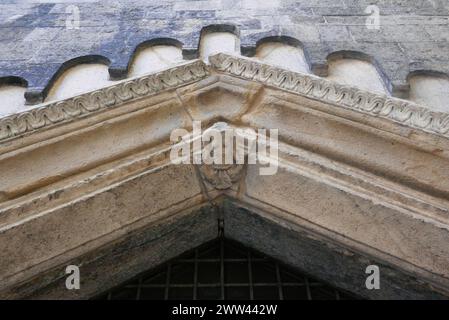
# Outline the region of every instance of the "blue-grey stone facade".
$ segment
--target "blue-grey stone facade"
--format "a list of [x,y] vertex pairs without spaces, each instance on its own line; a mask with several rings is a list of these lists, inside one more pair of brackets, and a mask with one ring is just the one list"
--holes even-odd
[[[41,92],[67,61],[102,59],[110,64],[111,76],[120,77],[125,73],[129,61],[138,45],[146,41],[174,43],[182,46],[186,58],[194,57],[197,49],[201,30],[209,25],[225,25],[239,33],[243,54],[251,55],[257,42],[268,36],[288,36],[299,40],[304,46],[313,69],[318,73],[326,63],[326,57],[333,52],[344,50],[361,52],[373,58],[397,91],[406,85],[408,73],[418,70],[437,71],[449,74],[449,2],[445,0],[359,0],[279,0],[267,1],[245,0],[170,0],[166,1],[142,0],[124,0],[102,1],[82,0],[74,1],[60,0],[50,1],[3,0],[0,5],[0,81],[20,81],[27,84],[29,91]],[[370,15],[366,10],[369,5],[377,5],[380,15],[380,26],[377,30],[368,28],[366,22]],[[79,28],[67,28],[67,19],[72,19],[71,5],[75,5],[79,11]]]

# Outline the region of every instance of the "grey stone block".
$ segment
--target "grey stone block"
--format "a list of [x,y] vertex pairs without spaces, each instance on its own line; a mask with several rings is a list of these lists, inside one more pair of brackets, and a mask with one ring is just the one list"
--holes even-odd
[[[47,72],[42,73],[42,63],[53,66],[78,56],[99,55],[107,57],[115,68],[125,68],[136,46],[142,42],[157,38],[173,38],[183,43],[185,52],[195,52],[198,46],[200,32],[203,27],[214,24],[231,24],[240,28],[242,47],[251,48],[263,37],[284,35],[296,38],[304,44],[312,63],[323,63],[328,53],[340,50],[355,50],[364,52],[376,58],[392,82],[405,82],[408,70],[404,66],[432,68],[439,71],[446,70],[449,63],[449,3],[444,0],[420,0],[412,2],[401,0],[279,0],[267,2],[248,0],[220,0],[204,1],[171,0],[163,3],[153,0],[74,1],[34,3],[30,1],[8,0],[0,3],[0,76],[23,76],[33,88],[44,87],[53,76]],[[377,5],[380,11],[380,30],[368,30],[365,23],[368,16],[364,9],[373,4]],[[68,5],[77,5],[80,12],[80,30],[66,30],[66,19],[72,17],[66,12]]]

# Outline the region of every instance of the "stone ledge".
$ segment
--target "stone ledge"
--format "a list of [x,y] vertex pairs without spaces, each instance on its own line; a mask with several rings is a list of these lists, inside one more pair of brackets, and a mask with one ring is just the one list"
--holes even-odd
[[[388,119],[406,126],[447,137],[449,136],[449,114],[431,111],[426,108],[407,101],[369,92],[352,87],[338,84],[328,80],[311,75],[292,72],[245,58],[220,53],[210,57],[212,69],[227,74],[258,82],[310,98],[371,115]],[[82,118],[89,114],[118,106],[136,99],[150,96],[170,89],[174,89],[197,81],[207,77],[209,73],[203,61],[195,61],[155,74],[121,82],[112,86],[58,102],[47,104],[35,109],[0,119],[0,142],[9,140],[27,133]]]
[[[355,251],[347,247],[335,244],[332,239],[320,236],[291,222],[275,218],[270,214],[262,213],[232,200],[226,200],[224,206],[224,215],[225,237],[241,242],[264,253],[280,260],[289,265],[328,282],[333,285],[350,291],[369,299],[448,299],[449,291],[438,288],[440,284],[431,285],[421,280],[411,273],[401,270],[384,260]],[[373,264],[379,266],[381,275],[381,290],[366,290],[365,285],[366,276],[365,271],[367,266]]]

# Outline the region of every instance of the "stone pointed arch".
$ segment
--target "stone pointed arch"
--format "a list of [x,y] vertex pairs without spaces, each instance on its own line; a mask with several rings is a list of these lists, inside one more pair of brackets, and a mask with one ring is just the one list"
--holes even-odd
[[[291,72],[246,58],[220,54],[209,57],[209,64],[196,60],[153,74],[118,82],[110,86],[72,98],[47,104],[0,120],[0,179],[0,296],[5,298],[22,297],[51,297],[86,298],[111,287],[134,274],[215,237],[219,225],[223,223],[226,235],[296,265],[344,288],[369,298],[446,297],[449,291],[449,232],[448,215],[449,181],[443,178],[449,171],[448,115],[431,111],[410,102],[338,84],[310,75]],[[258,164],[209,170],[195,164],[174,165],[170,160],[170,133],[179,127],[190,131],[195,120],[201,120],[205,128],[221,120],[231,128],[279,129],[278,171],[275,175],[260,176]],[[66,264],[81,265],[85,289],[77,292],[66,290],[60,277]],[[384,272],[382,294],[362,287],[364,266],[377,263]]]

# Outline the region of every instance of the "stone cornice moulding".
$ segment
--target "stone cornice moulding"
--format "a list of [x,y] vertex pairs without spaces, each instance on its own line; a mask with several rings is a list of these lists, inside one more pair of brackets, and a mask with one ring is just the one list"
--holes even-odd
[[205,63],[199,60],[177,66],[157,73],[122,81],[111,86],[60,101],[47,103],[39,107],[0,119],[0,142],[6,140],[41,129],[75,120],[105,109],[113,108],[127,102],[154,95],[170,89],[175,89],[192,83],[205,78],[209,75],[209,71]]
[[[103,206],[107,205],[99,198],[103,195],[113,198],[118,197],[132,197],[119,202],[125,207],[115,208],[119,216],[125,212],[133,212],[133,205],[140,202],[133,197],[143,191],[153,195],[160,192],[160,181],[166,181],[168,193],[178,195],[180,183],[189,193],[193,181],[201,181],[200,177],[191,170],[189,175],[178,178],[177,174],[168,173],[154,183],[155,179],[162,172],[186,169],[192,165],[178,166],[169,164],[169,149],[157,149],[150,152],[146,150],[138,155],[119,163],[111,163],[107,167],[88,174],[92,178],[83,177],[83,182],[87,178],[89,183],[73,185],[72,189],[62,192],[53,188],[54,199],[59,197],[60,203],[55,204],[53,198],[47,196],[47,191],[42,197],[41,205],[37,208],[35,199],[26,199],[29,208],[22,204],[15,206],[14,211],[18,214],[12,214],[1,231],[12,239],[21,234],[28,234],[20,232],[21,228],[27,228],[31,234],[39,233],[39,238],[52,236],[52,232],[39,232],[35,225],[40,220],[50,219],[55,222],[44,224],[50,228],[55,225],[62,226],[72,223],[70,219],[89,211],[88,219],[96,219],[96,215],[89,205],[83,204],[93,201],[97,201]],[[268,207],[267,203],[271,193],[261,194],[256,194],[249,192],[252,188],[245,190],[239,195],[239,187],[235,185],[241,185],[241,181],[246,181],[245,185],[256,185],[260,188],[269,186],[268,179],[264,184],[259,184],[259,178],[254,174],[255,170],[251,170],[252,174],[243,173],[238,166],[225,166],[213,168],[200,168],[201,178],[208,182],[212,187],[201,192],[210,195],[202,197],[198,196],[180,202],[176,201],[174,207],[165,208],[160,211],[149,214],[146,207],[140,212],[143,216],[142,220],[137,220],[124,228],[115,225],[111,233],[94,239],[88,242],[92,248],[100,247],[115,237],[125,232],[129,233],[136,228],[136,224],[140,225],[154,216],[158,219],[170,215],[178,215],[182,208],[189,208],[192,204],[199,205],[218,199],[218,195],[226,195],[234,201],[238,201],[247,206],[272,211],[275,219],[284,219],[282,223],[303,228],[313,225],[317,235],[329,238],[331,243],[339,243],[340,238],[345,238],[345,248],[352,248],[355,252],[379,249],[379,252],[373,252],[373,256],[387,262],[392,261],[403,270],[409,270],[415,272],[432,283],[439,284],[447,291],[447,278],[430,274],[428,270],[399,259],[393,258],[379,248],[372,249],[368,244],[356,242],[351,238],[352,233],[338,235],[338,242],[335,238],[335,231],[330,231],[329,225],[311,222],[303,219],[303,213],[290,211],[285,208],[281,210],[275,203]],[[281,144],[280,169],[292,179],[304,179],[317,181],[321,185],[338,190],[339,195],[345,193],[352,195],[361,201],[370,201],[368,192],[357,194],[359,184],[346,180],[358,178],[353,172],[346,172],[347,178],[339,177],[340,182],[346,182],[349,188],[342,188],[342,184],[330,181],[331,176],[321,168],[316,174],[292,165],[285,157],[284,151],[288,153],[291,157],[298,158],[298,154],[293,152],[292,147]],[[373,201],[380,203],[388,213],[394,213],[400,216],[400,221],[405,221],[400,227],[392,225],[391,231],[400,230],[401,234],[409,227],[408,221],[421,221],[421,227],[425,225],[442,234],[447,232],[447,223],[443,229],[434,219],[424,219],[413,214],[400,214],[404,211],[388,201],[382,201],[378,199]],[[17,279],[23,280],[36,272],[38,273],[75,258],[76,250],[87,250],[77,246],[76,249],[55,256],[49,255],[47,260],[42,262],[23,272],[16,273],[11,279],[4,279],[3,283],[17,283]],[[293,184],[279,190],[287,200],[292,191],[297,192]],[[367,214],[362,210],[357,210],[366,221],[376,218],[378,214]],[[135,182],[141,179],[147,180],[145,188],[134,190]],[[50,242],[40,242],[37,246],[46,252]],[[434,243],[433,248],[441,247],[446,248],[445,241]],[[374,223],[371,228],[379,228],[383,233],[382,223]],[[416,244],[421,245],[421,241],[408,241],[406,247]],[[116,176],[113,182],[106,177],[105,173]],[[95,192],[85,189],[89,185],[95,185]],[[409,207],[404,210],[413,213],[413,208]],[[431,243],[431,237],[425,238],[426,243]],[[307,162],[312,162],[315,166],[315,160],[308,158]],[[191,178],[186,183],[182,183],[187,176]],[[28,246],[21,244],[21,250],[25,250]],[[68,211],[71,218],[63,217]],[[366,180],[369,185],[377,181]],[[158,200],[169,198],[166,194]],[[387,242],[392,245],[401,241]],[[78,232],[76,227],[69,232]],[[345,216],[352,211],[346,210]],[[126,185],[121,191],[115,191]],[[287,220],[296,216],[296,220]],[[0,297],[3,289],[0,285]],[[147,199],[152,198],[148,196],[140,199]],[[109,181],[100,182],[104,178]],[[285,183],[288,179],[281,178]],[[196,193],[201,191],[198,186]],[[130,188],[131,192],[124,192]],[[290,188],[290,192],[283,192]],[[39,252],[32,255],[39,256]],[[23,263],[29,262],[25,258]],[[232,184],[236,187],[233,191]],[[320,166],[325,164],[318,162]],[[54,221],[62,217],[60,221]],[[367,224],[361,222],[362,226]],[[176,188],[177,192],[172,192]],[[1,213],[5,214],[6,210]]]
[[350,86],[340,84],[312,75],[293,72],[275,67],[270,65],[257,62],[248,58],[238,57],[220,53],[209,58],[212,68],[224,73],[236,76],[244,79],[256,81],[274,87],[301,95],[305,97],[353,110],[388,119],[407,126],[444,136],[449,138],[449,114],[431,111],[429,109],[407,101],[377,93],[370,92]]
[[164,91],[178,88],[201,80],[208,77],[212,70],[247,80],[254,81],[308,98],[337,106],[390,120],[403,125],[449,138],[449,114],[431,111],[429,109],[407,101],[333,82],[316,76],[294,72],[245,58],[219,53],[209,58],[210,66],[199,60],[180,65],[157,73],[122,81],[114,85],[63,100],[44,104],[39,107],[0,119],[0,143],[32,132],[79,119],[100,111],[116,107],[124,103],[158,94]]

